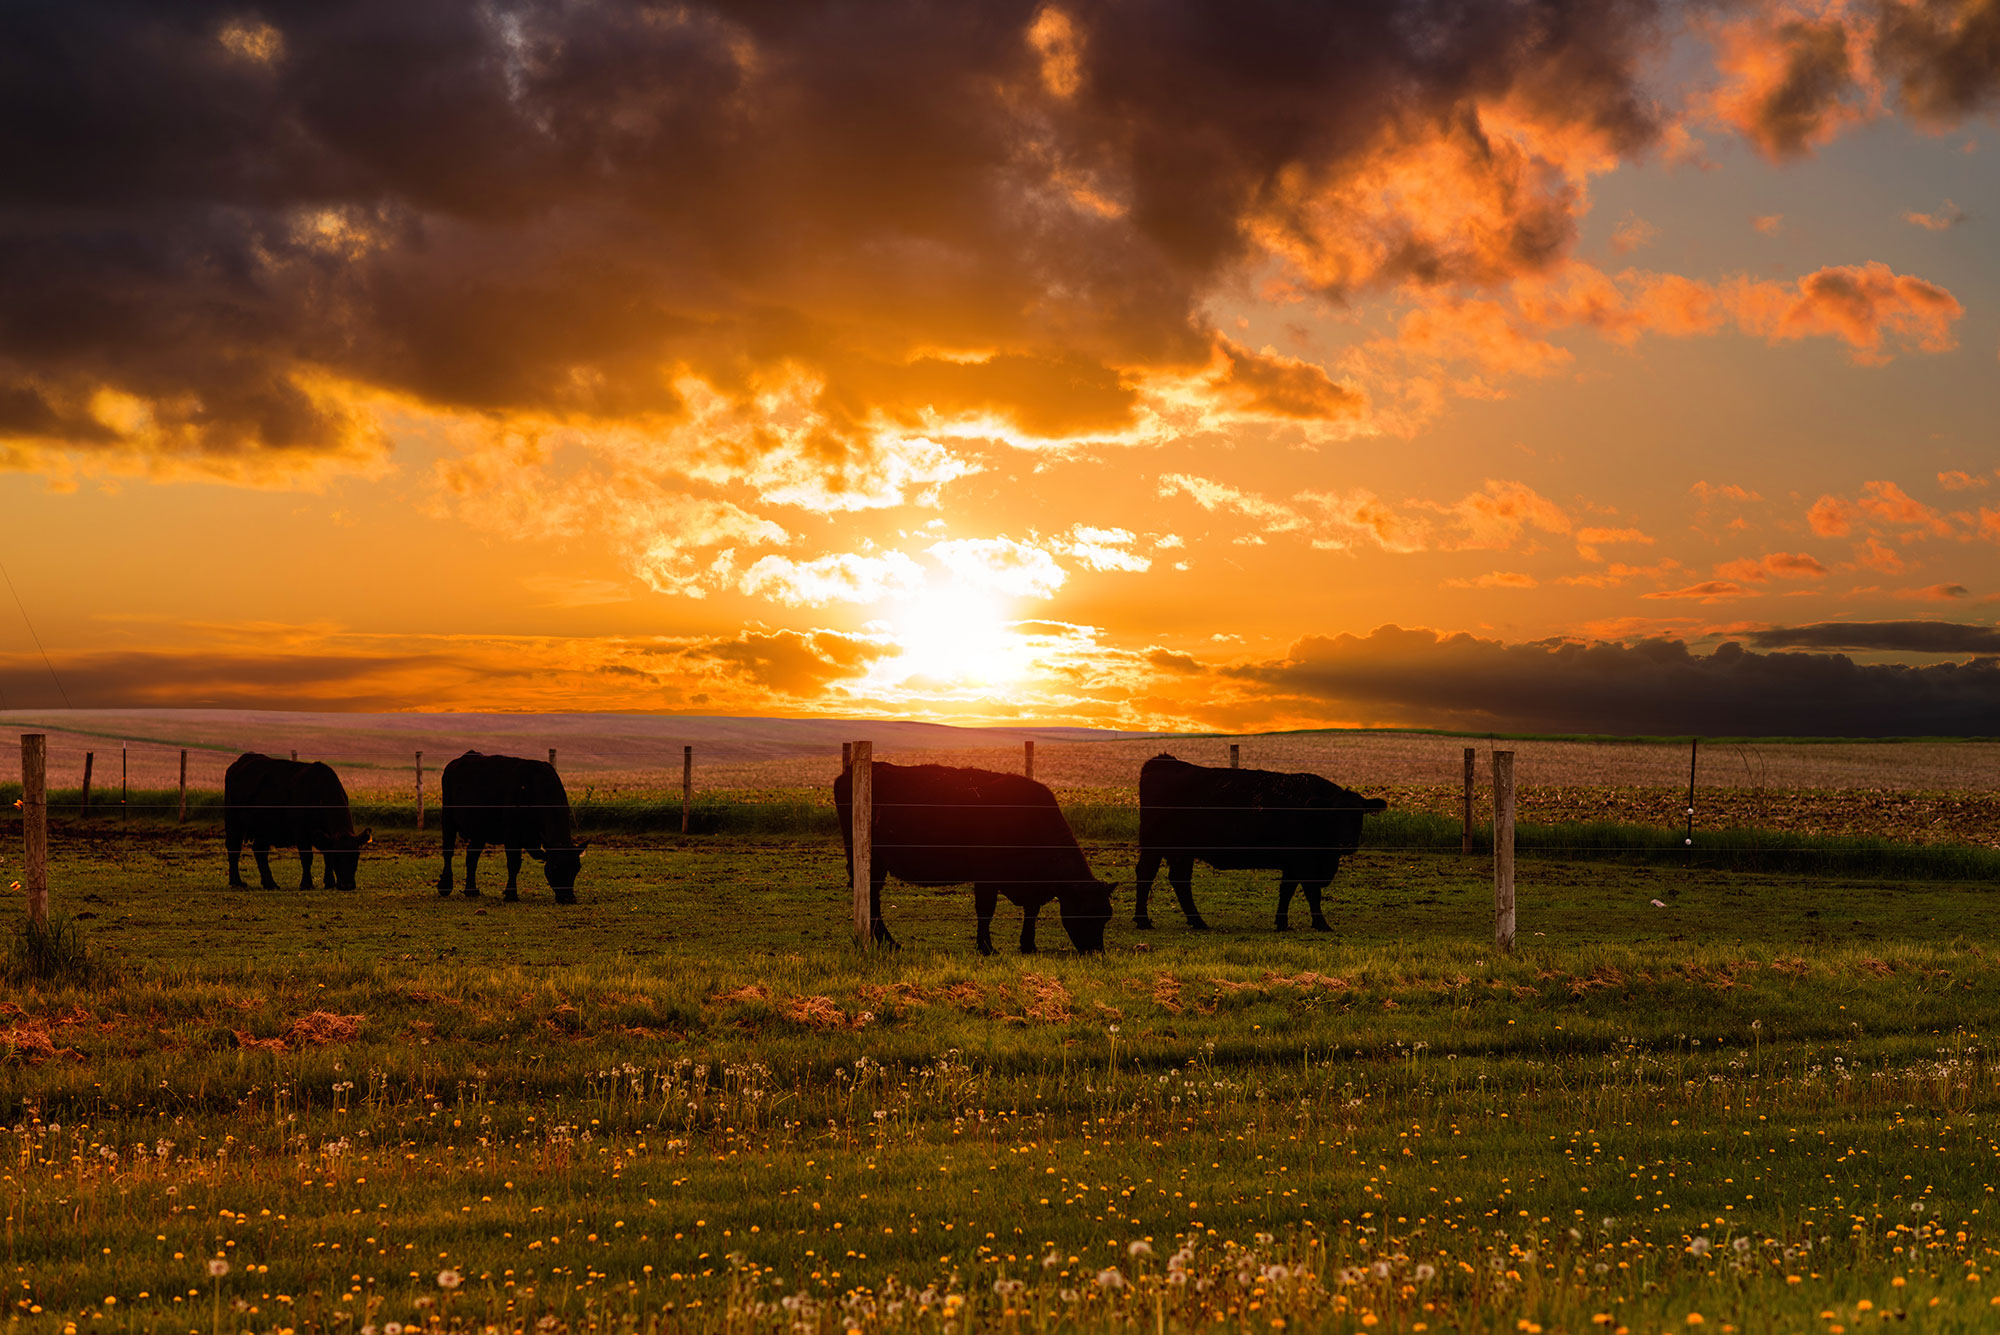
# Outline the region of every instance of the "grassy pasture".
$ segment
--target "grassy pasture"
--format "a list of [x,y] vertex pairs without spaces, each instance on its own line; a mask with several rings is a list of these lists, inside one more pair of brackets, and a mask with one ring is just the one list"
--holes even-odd
[[[2000,1003],[1990,879],[1806,876],[1660,863],[1522,861],[1519,953],[1492,952],[1488,866],[1411,845],[1367,850],[1329,896],[1333,934],[1271,932],[1271,877],[1200,872],[1196,892],[1215,932],[1188,933],[1167,892],[1150,934],[1132,930],[1128,888],[1104,958],[1073,957],[1050,910],[1039,957],[1013,955],[1014,910],[1003,905],[994,959],[974,954],[969,894],[891,887],[884,911],[906,948],[866,957],[849,947],[839,845],[822,834],[666,836],[610,829],[589,854],[576,908],[557,910],[532,863],[517,905],[487,895],[439,900],[429,838],[383,829],[357,891],[225,891],[219,840],[142,822],[58,831],[54,900],[81,925],[100,971],[92,983],[11,988],[0,1002],[0,1169],[9,1329],[186,1330],[429,1328],[800,1330],[1147,1329],[1853,1331],[1899,1317],[1924,1330],[1991,1330],[2000,1094],[1987,1054]],[[1132,850],[1111,831],[1085,840],[1102,876],[1127,875]]]

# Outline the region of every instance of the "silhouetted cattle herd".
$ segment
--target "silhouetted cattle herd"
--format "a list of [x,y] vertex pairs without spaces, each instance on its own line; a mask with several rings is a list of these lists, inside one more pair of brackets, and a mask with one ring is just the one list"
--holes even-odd
[[[895,946],[881,913],[881,891],[890,875],[915,886],[973,886],[979,951],[992,954],[991,924],[1000,897],[1023,909],[1020,950],[1033,954],[1038,912],[1053,899],[1071,944],[1080,952],[1102,951],[1114,885],[1095,878],[1049,787],[1018,774],[935,765],[905,766],[872,761],[869,914],[874,940]],[[1217,869],[1270,869],[1279,872],[1276,930],[1287,930],[1293,892],[1303,888],[1315,930],[1329,930],[1321,894],[1359,844],[1363,817],[1387,806],[1315,775],[1193,765],[1164,754],[1145,762],[1140,775],[1140,839],[1134,911],[1135,928],[1151,929],[1148,898],[1162,862],[1190,929],[1207,929],[1192,894],[1192,869],[1197,860]],[[454,890],[452,862],[459,840],[465,842],[463,894],[477,896],[477,863],[487,845],[503,849],[508,873],[503,899],[514,902],[523,854],[540,861],[557,903],[572,904],[585,845],[575,838],[566,791],[552,763],[467,751],[443,770],[441,897]],[[248,753],[229,766],[225,779],[225,831],[231,887],[245,887],[239,872],[241,847],[250,843],[264,889],[278,889],[267,862],[271,847],[294,847],[301,859],[301,889],[312,889],[312,854],[322,854],[325,887],[354,890],[359,852],[371,833],[354,831],[345,790],[330,766]],[[854,863],[851,775],[844,771],[833,784],[851,885]]]

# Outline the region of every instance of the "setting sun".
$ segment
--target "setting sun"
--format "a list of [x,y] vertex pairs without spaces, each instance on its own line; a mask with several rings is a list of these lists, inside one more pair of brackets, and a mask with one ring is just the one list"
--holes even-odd
[[922,592],[895,606],[885,620],[900,652],[881,661],[877,669],[884,685],[908,687],[917,682],[944,688],[1008,685],[1021,679],[1032,668],[1030,643],[1016,632],[999,597],[953,581],[942,587],[927,586]]

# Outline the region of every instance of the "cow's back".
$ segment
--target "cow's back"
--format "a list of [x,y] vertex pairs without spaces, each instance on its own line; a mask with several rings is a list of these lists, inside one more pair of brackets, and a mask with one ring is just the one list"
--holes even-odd
[[1140,776],[1141,854],[1194,857],[1220,869],[1316,869],[1356,850],[1359,838],[1365,799],[1317,775],[1199,766],[1164,755],[1145,762]]
[[[1049,788],[1027,777],[991,771],[933,765],[903,766],[875,761],[872,770],[873,839],[871,857],[876,868],[913,884],[943,885],[974,881],[1047,888],[1052,894],[1057,884],[1091,881],[1094,877]],[[834,786],[844,843],[851,863],[853,843],[850,774],[842,773]]]
[[224,785],[225,820],[248,836],[282,844],[331,835],[350,836],[354,833],[348,799],[337,773],[324,762],[303,762],[246,752],[226,769]]
[[567,793],[554,767],[545,761],[469,751],[446,764],[440,780],[443,804],[462,834],[483,843],[514,843],[543,848],[561,848],[573,845]]

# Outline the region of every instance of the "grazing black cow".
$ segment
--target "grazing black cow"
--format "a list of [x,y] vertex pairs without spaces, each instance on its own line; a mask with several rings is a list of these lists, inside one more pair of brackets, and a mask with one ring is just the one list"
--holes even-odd
[[258,753],[245,753],[229,766],[225,775],[225,835],[231,888],[248,888],[239,873],[242,844],[250,842],[263,889],[278,889],[267,859],[273,845],[296,847],[301,865],[301,891],[313,888],[312,859],[315,848],[322,853],[324,887],[354,891],[360,847],[371,840],[371,832],[353,830],[347,795],[335,770],[323,763],[280,759]]
[[1207,929],[1192,897],[1192,867],[1197,859],[1219,869],[1277,869],[1280,875],[1276,930],[1288,930],[1289,908],[1295,888],[1303,888],[1316,930],[1331,930],[1322,912],[1322,890],[1334,879],[1341,857],[1356,852],[1364,813],[1386,810],[1384,799],[1366,798],[1317,775],[1197,766],[1163,754],[1144,763],[1140,777],[1140,847],[1134,924],[1143,930],[1154,926],[1146,910],[1152,883],[1162,860],[1168,864],[1168,876],[1191,929]]
[[458,837],[466,842],[464,895],[477,897],[476,866],[486,844],[498,844],[505,850],[508,875],[503,897],[508,902],[518,900],[517,881],[523,853],[543,862],[545,875],[558,903],[575,903],[574,889],[585,845],[574,840],[566,791],[553,765],[545,761],[468,752],[446,764],[441,776],[443,871],[436,885],[442,897],[453,890],[452,860]]
[[[871,772],[873,806],[870,901],[874,940],[895,946],[881,915],[881,890],[888,874],[915,885],[938,886],[973,883],[977,921],[977,947],[983,955],[993,953],[990,927],[1001,894],[1023,908],[1021,953],[1034,953],[1037,913],[1050,899],[1058,900],[1064,927],[1078,952],[1100,952],[1111,910],[1111,885],[1096,880],[1048,787],[1019,775],[934,765],[904,766],[874,761]],[[853,883],[852,775],[843,772],[835,784],[835,798]]]

